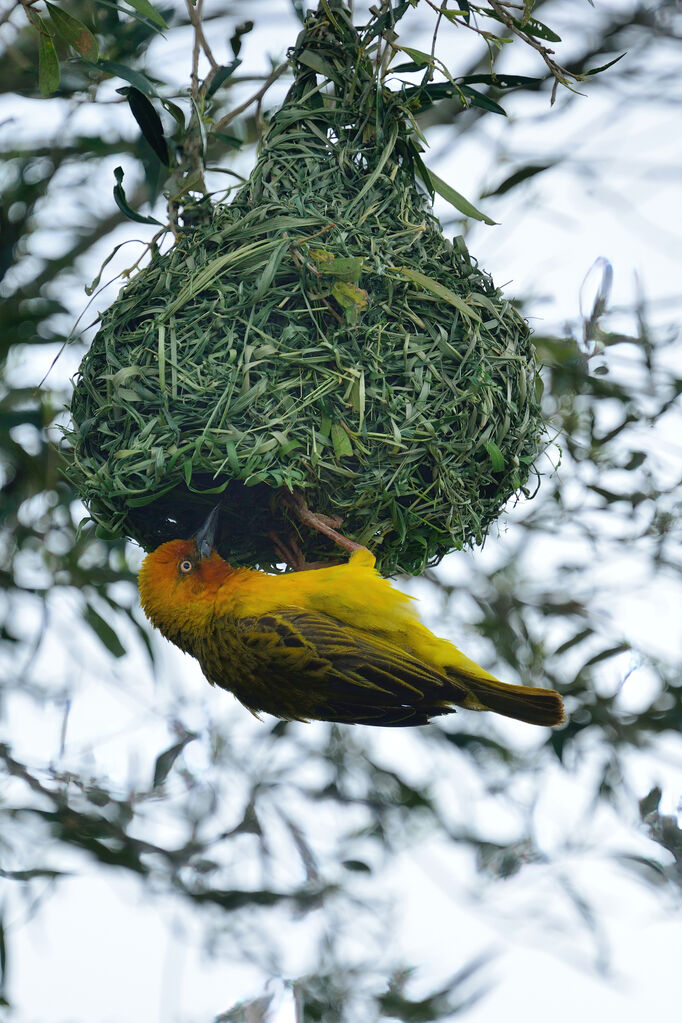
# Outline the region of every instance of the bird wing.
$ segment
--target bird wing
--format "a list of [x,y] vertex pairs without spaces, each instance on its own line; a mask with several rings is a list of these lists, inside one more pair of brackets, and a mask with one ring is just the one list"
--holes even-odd
[[390,726],[425,724],[431,717],[452,711],[452,704],[466,699],[467,691],[461,685],[394,645],[377,636],[324,614],[293,608],[238,620],[236,625],[242,651],[243,686],[229,684],[237,696],[251,708],[290,718],[309,718]]

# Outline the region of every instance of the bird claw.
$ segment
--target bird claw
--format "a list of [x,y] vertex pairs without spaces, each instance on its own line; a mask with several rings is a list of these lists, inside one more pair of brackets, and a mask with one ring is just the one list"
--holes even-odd
[[270,530],[268,534],[273,543],[276,555],[295,572],[313,570],[327,567],[337,562],[307,562],[293,534],[290,534],[286,541],[274,530]]
[[364,546],[346,537],[337,531],[337,527],[342,524],[343,518],[329,516],[320,513],[316,513],[309,509],[302,495],[296,492],[291,493],[283,489],[279,493],[280,503],[292,510],[299,520],[322,534],[344,549],[352,552],[357,550],[364,549]]

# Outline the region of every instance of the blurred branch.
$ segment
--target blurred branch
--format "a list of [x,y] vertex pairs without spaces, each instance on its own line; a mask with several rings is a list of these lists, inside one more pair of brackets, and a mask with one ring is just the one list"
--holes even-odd
[[213,128],[214,131],[221,130],[234,120],[254,103],[260,104],[263,98],[272,85],[282,76],[289,67],[289,61],[287,60],[276,67],[266,79],[262,87],[248,99],[233,109],[216,123]]

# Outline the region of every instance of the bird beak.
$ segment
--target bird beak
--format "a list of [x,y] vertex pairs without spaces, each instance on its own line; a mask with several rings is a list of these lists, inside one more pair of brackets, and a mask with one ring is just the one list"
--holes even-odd
[[203,524],[194,535],[194,539],[198,555],[200,560],[209,557],[214,548],[214,544],[217,524],[221,505],[216,505],[212,510]]

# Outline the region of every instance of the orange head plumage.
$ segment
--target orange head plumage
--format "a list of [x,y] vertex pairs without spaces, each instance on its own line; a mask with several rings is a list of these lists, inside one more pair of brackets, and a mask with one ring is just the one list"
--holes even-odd
[[206,634],[213,618],[216,598],[223,583],[233,571],[213,548],[214,535],[218,509],[214,509],[204,526],[190,539],[168,541],[146,556],[139,572],[138,583],[142,607],[150,620],[166,637],[184,649],[191,649],[195,640]]

